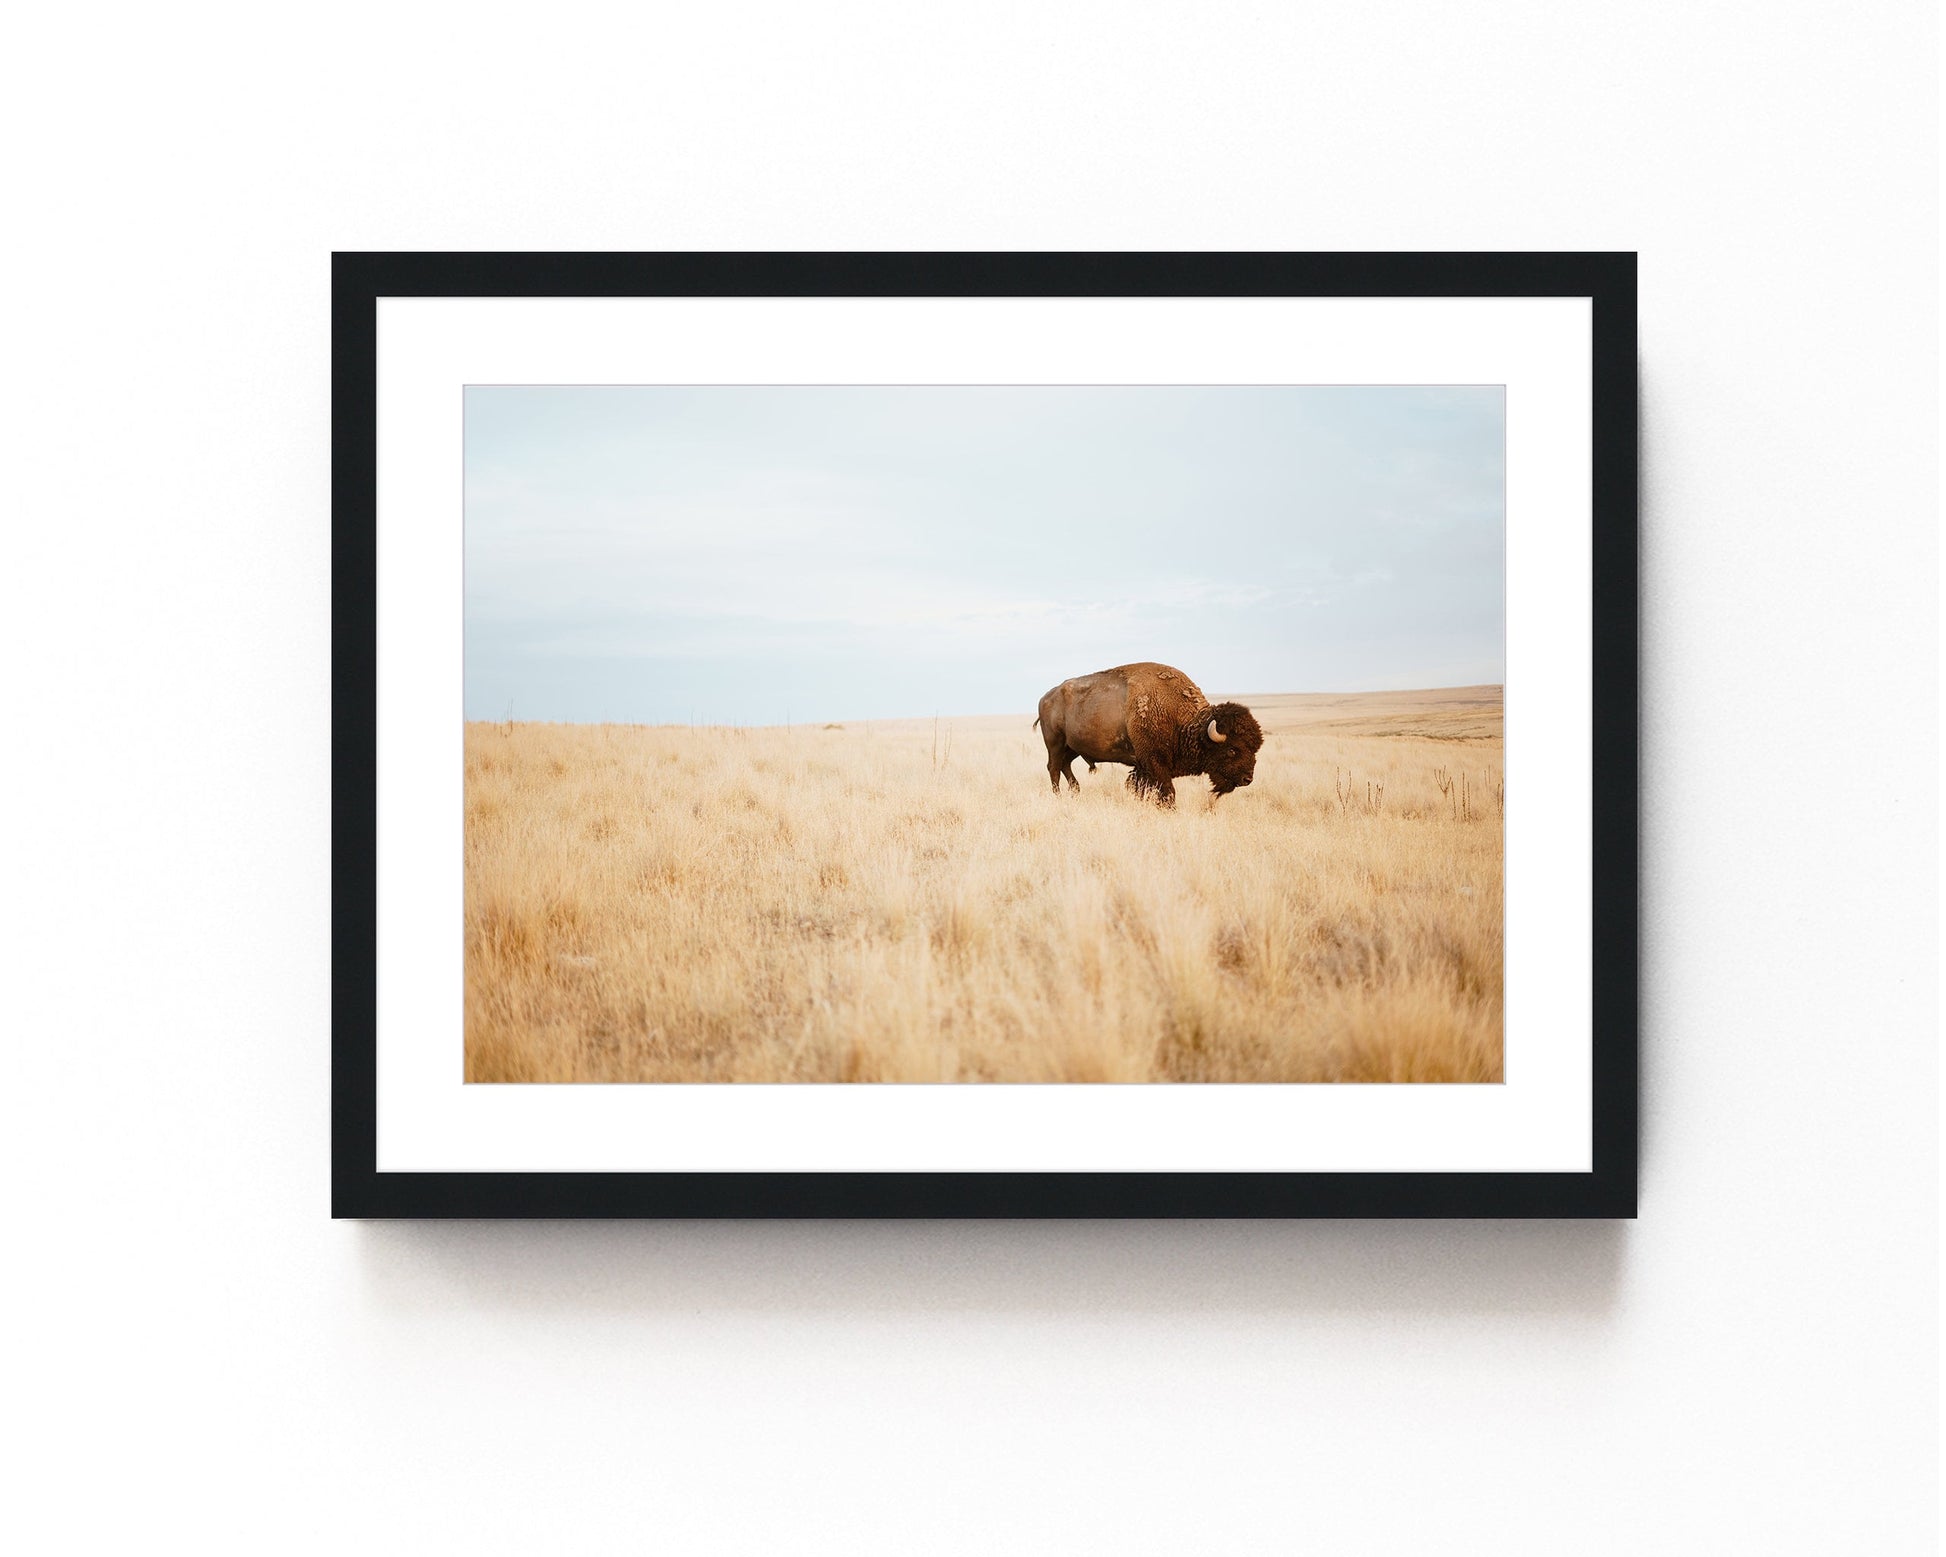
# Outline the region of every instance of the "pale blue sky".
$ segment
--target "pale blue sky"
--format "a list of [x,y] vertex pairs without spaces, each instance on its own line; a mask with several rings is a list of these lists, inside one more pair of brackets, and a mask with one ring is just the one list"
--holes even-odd
[[1349,691],[1498,682],[1503,678],[1504,395],[1499,388],[474,387],[466,390],[466,717],[478,719],[765,723],[1033,711],[1041,692],[1066,677],[1141,658],[1174,663],[1210,692]]

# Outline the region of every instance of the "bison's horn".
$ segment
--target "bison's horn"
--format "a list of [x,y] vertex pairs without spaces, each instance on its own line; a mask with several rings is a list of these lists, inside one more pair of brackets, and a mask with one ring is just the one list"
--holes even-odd
[[1215,718],[1211,718],[1208,728],[1208,733],[1211,740],[1220,743],[1225,741],[1226,737],[1221,731]]

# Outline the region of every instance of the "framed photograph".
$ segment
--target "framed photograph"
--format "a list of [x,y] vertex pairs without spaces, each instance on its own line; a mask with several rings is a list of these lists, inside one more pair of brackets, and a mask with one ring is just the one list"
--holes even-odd
[[353,254],[334,256],[334,1215],[349,1217],[1631,1217],[1636,1212],[1636,286],[1633,254]]

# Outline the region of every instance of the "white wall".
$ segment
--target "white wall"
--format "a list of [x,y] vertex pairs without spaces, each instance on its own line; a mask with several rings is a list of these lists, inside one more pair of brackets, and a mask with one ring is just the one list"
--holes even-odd
[[[35,1530],[34,1550],[389,1551],[1121,1551],[1922,1553],[1932,1549],[1936,1263],[1934,988],[1935,42],[1927,5],[1434,3],[1134,5],[1085,6],[451,7],[37,9],[11,23],[6,373],[6,859],[9,1406],[30,1439],[1,1522]],[[1646,956],[1644,1211],[1637,1225],[943,1226],[348,1226],[327,1221],[327,252],[334,247],[1637,247],[1643,252]]]

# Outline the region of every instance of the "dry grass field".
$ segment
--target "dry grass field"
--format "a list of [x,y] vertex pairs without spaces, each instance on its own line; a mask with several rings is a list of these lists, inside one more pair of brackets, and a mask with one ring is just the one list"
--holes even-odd
[[1122,767],[1078,768],[1080,795],[1051,796],[1033,716],[763,729],[470,724],[465,739],[466,1078],[475,1081],[1497,1082],[1502,1076],[1502,731],[1499,687],[1354,696],[1242,694],[1267,731],[1253,786],[1211,805],[1204,779],[1180,779],[1173,814],[1127,795]]

